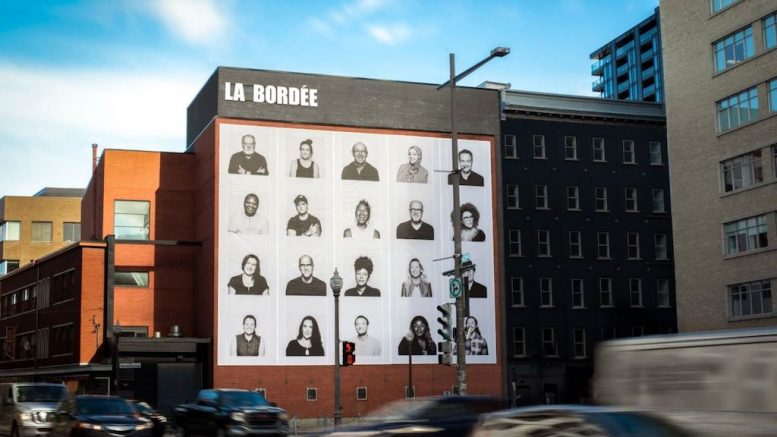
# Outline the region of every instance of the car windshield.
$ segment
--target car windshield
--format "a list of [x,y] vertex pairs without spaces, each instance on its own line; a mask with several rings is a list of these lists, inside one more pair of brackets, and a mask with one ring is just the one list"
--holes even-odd
[[234,392],[223,392],[221,395],[221,403],[226,406],[233,407],[252,407],[265,406],[269,405],[268,401],[259,393],[255,392],[244,392],[236,391]]
[[112,398],[107,397],[103,398],[82,398],[76,400],[76,414],[97,415],[130,415],[135,413],[135,411],[131,405],[125,400],[120,398]]
[[145,402],[135,402],[135,406],[139,412],[144,413],[154,413],[153,409],[150,405]]
[[67,395],[67,391],[65,386],[36,386],[16,386],[16,397],[19,402],[59,402],[65,399]]

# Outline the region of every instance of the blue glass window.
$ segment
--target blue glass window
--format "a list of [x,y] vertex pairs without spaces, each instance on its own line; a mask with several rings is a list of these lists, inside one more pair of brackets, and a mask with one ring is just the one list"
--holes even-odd
[[714,43],[715,59],[715,71],[719,72],[732,67],[754,55],[754,50],[752,28],[749,26],[739,31],[729,35]]
[[722,100],[717,103],[717,107],[719,127],[719,132],[724,132],[739,127],[739,126],[759,119],[758,93],[755,87],[735,95]]

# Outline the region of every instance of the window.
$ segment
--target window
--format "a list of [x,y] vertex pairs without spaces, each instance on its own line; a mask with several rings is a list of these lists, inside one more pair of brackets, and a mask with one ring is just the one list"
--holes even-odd
[[535,185],[535,205],[537,209],[548,209],[548,190],[547,185]]
[[755,120],[759,119],[759,114],[758,93],[755,87],[717,102],[717,112],[718,116],[719,132],[725,132]]
[[367,387],[365,386],[360,386],[356,388],[356,399],[359,400],[367,400]]
[[609,236],[609,232],[597,232],[597,258],[604,259],[610,258]]
[[670,307],[669,289],[669,279],[657,279],[657,307]]
[[533,157],[536,159],[546,159],[545,141],[545,137],[542,135],[533,135]]
[[517,357],[521,357],[526,355],[525,338],[525,328],[521,327],[513,327],[513,355]]
[[769,89],[769,104],[770,112],[774,113],[777,112],[777,79],[775,79],[770,81],[768,85]]
[[512,306],[515,307],[521,307],[525,306],[524,300],[523,277],[511,277],[511,284]]
[[538,240],[538,256],[551,256],[550,239],[550,230],[537,230]]
[[625,210],[628,212],[638,212],[637,191],[636,187],[625,187]]
[[52,222],[40,222],[32,221],[32,232],[31,241],[36,242],[48,242],[52,241]]
[[521,231],[516,229],[508,229],[509,249],[509,256],[522,256]]
[[313,387],[310,387],[306,388],[306,397],[307,401],[316,401],[317,399],[317,388]]
[[74,351],[73,324],[66,324],[68,325],[53,326],[50,331],[52,338],[50,349],[52,356],[61,355],[72,354]]
[[148,240],[150,235],[150,219],[149,215],[150,205],[149,201],[120,201],[115,201],[114,224],[114,232],[117,240]]
[[17,260],[3,260],[5,261],[0,261],[0,275],[3,275],[11,272],[19,268],[19,261]]
[[554,328],[546,328],[542,328],[542,336],[543,352],[543,356],[553,357],[557,355],[557,347],[556,345]]
[[572,332],[573,346],[573,358],[578,359],[582,359],[587,357],[586,348],[585,329],[581,328],[573,328]]
[[727,223],[724,225],[724,229],[726,240],[726,255],[732,255],[745,252],[750,251],[768,246],[766,215],[761,215]]
[[633,140],[623,140],[623,163],[632,164],[636,164],[635,151],[635,146]]
[[137,287],[143,287],[147,288],[149,285],[149,272],[136,272],[116,271],[114,275],[114,283],[116,286]]
[[665,197],[663,189],[652,189],[653,207],[653,212],[658,213],[662,213],[666,212],[665,205]]
[[767,49],[777,46],[777,30],[775,26],[777,19],[777,14],[772,14],[763,19],[763,27],[765,47]]
[[552,278],[542,277],[544,278],[540,278],[540,307],[552,307],[553,305],[552,280]]
[[715,13],[732,5],[736,3],[740,0],[709,0],[711,1],[711,5],[712,13]]
[[657,233],[654,238],[655,242],[655,260],[664,260],[668,259],[668,243],[667,234],[661,233]]
[[518,157],[517,153],[516,136],[513,134],[505,134],[504,137],[504,157],[507,159],[515,159]]
[[775,174],[775,178],[777,178],[777,145],[776,145],[771,146],[773,158],[772,163]]
[[627,259],[640,259],[640,250],[639,233],[633,232],[627,232]]
[[598,162],[606,162],[605,143],[603,138],[592,138],[593,154],[593,161]]
[[65,222],[63,225],[63,241],[81,241],[81,223]]
[[585,308],[584,299],[584,286],[583,279],[571,279],[572,306],[574,308]]
[[643,306],[642,299],[642,286],[640,278],[629,278],[630,302],[630,306],[635,307],[639,307]]
[[51,285],[50,286],[50,295],[52,302],[57,303],[65,300],[72,299],[75,294],[75,285],[76,279],[75,270],[70,270],[65,272],[59,273],[53,276]]
[[713,45],[714,49],[715,67],[715,72],[720,72],[732,67],[753,56],[754,52],[753,36],[751,25],[739,31],[729,35],[717,41]]
[[726,193],[735,190],[745,188],[763,182],[763,171],[761,157],[761,150],[756,150],[749,153],[726,160],[721,163],[721,167],[723,188]]
[[567,186],[567,210],[580,210],[579,186]]
[[601,331],[602,338],[602,342],[603,341],[611,340],[616,338],[616,328],[614,327],[603,327]]
[[613,300],[612,289],[612,282],[611,278],[599,278],[600,305],[603,307],[610,307],[614,306]]
[[731,285],[728,287],[729,295],[729,318],[736,318],[760,315],[770,315],[773,311],[772,306],[770,282],[766,281],[756,281]]
[[507,205],[507,209],[520,209],[519,198],[519,190],[518,185],[509,184],[506,185]]
[[576,137],[572,136],[564,136],[564,152],[565,160],[578,160],[577,152]]
[[568,235],[569,235],[569,258],[582,258],[582,252],[581,231],[570,231]]
[[608,189],[605,187],[595,187],[595,209],[600,212],[604,212],[608,211]]
[[20,238],[20,221],[7,221],[0,224],[0,241],[18,241]]
[[661,144],[660,142],[651,141],[649,142],[650,160],[650,165],[663,165],[662,153]]

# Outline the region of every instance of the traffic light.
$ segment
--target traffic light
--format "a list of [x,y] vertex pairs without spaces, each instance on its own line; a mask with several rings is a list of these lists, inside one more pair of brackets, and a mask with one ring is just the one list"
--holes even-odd
[[453,337],[452,317],[453,307],[453,303],[448,303],[441,305],[437,306],[437,310],[442,314],[436,319],[440,324],[440,328],[436,331],[442,336],[445,341],[451,341]]
[[355,355],[355,343],[346,341],[342,341],[342,366],[349,366],[354,364],[356,360]]

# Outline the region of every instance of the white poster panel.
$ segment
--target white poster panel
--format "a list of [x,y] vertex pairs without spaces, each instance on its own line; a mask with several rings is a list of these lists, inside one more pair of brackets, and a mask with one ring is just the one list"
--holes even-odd
[[[435,137],[224,124],[220,126],[218,274],[218,365],[294,365],[331,364],[335,350],[334,301],[328,282],[336,268],[343,280],[340,302],[340,339],[356,342],[357,365],[406,364],[410,352],[417,363],[437,363],[437,344],[440,340],[437,305],[450,301],[448,279],[441,274],[453,267],[452,201],[450,140]],[[477,266],[467,281],[471,289],[469,328],[460,330],[467,337],[468,363],[495,363],[495,317],[490,142],[460,139],[461,193],[463,250]]]

